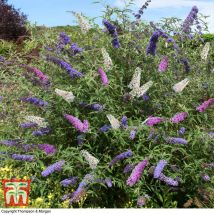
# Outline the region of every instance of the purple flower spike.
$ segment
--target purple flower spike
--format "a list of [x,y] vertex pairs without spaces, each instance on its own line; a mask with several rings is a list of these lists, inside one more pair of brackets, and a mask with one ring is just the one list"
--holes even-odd
[[80,147],[82,145],[85,139],[85,134],[81,134],[77,136],[77,143]]
[[42,136],[50,133],[50,129],[48,128],[43,128],[32,132],[32,135],[37,136]]
[[100,111],[98,112],[103,111],[104,107],[100,104],[97,103],[93,104],[87,104],[83,102],[80,102],[80,106],[84,108],[87,108],[94,111]]
[[47,177],[48,176],[54,172],[57,171],[61,171],[62,169],[62,167],[65,163],[64,159],[63,161],[56,162],[55,164],[51,165],[48,167],[43,171],[41,172],[43,173],[41,173],[43,177]]
[[46,102],[38,98],[34,97],[29,97],[27,98],[21,98],[20,100],[24,102],[28,102],[37,106],[39,106],[44,107],[48,105],[48,102]]
[[0,101],[4,100],[3,99],[2,95],[1,97],[0,95]]
[[214,132],[210,132],[208,133],[212,139],[213,137],[214,139]]
[[191,27],[196,19],[197,19],[197,14],[199,10],[198,10],[197,6],[193,6],[190,13],[189,14],[185,20],[182,27],[183,27],[183,32],[184,32],[188,34],[191,32]]
[[70,178],[62,180],[60,183],[63,187],[68,187],[70,185],[75,185],[77,183],[78,177],[70,177]]
[[106,184],[109,188],[112,187],[112,180],[110,178],[106,178],[105,181]]
[[69,44],[71,41],[69,36],[68,36],[63,32],[61,32],[59,36],[60,42],[60,44],[65,45]]
[[172,179],[172,178],[165,176],[162,172],[159,177],[159,180],[165,182],[167,185],[172,186],[176,186],[174,187],[178,186],[178,181]]
[[128,126],[128,118],[125,116],[123,116],[121,120],[121,125],[123,128],[127,128]]
[[109,33],[113,39],[112,40],[112,44],[114,48],[120,48],[120,43],[119,41],[116,27],[109,22],[110,21],[104,20],[103,19],[103,23],[104,25],[107,29]]
[[67,72],[71,78],[82,77],[83,75],[82,73],[76,70],[68,63],[57,58],[52,56],[48,56],[47,59],[50,61],[54,62],[56,64],[60,65],[63,69],[67,71]]
[[201,105],[196,108],[198,110],[196,111],[203,112],[211,105],[214,104],[214,98],[211,98],[209,99],[201,104]]
[[83,49],[79,47],[76,43],[75,43],[71,44],[71,45],[70,49],[74,56],[75,55],[79,53],[83,52]]
[[167,143],[172,144],[182,144],[187,145],[188,144],[187,140],[186,140],[182,138],[169,137],[166,139]]
[[16,160],[27,161],[31,162],[35,160],[35,157],[32,155],[27,155],[13,154],[12,157],[12,159]]
[[183,127],[181,127],[179,131],[180,136],[181,135],[184,135],[185,131],[185,128]]
[[85,120],[82,122],[77,118],[71,115],[66,114],[65,113],[64,118],[70,122],[78,131],[83,132],[83,133],[88,132],[89,128],[89,124],[87,120]]
[[133,154],[131,150],[129,150],[127,151],[122,153],[113,158],[113,160],[109,163],[109,167],[111,167],[119,161],[132,156]]
[[28,123],[21,123],[20,126],[22,128],[33,128],[38,126],[38,124],[36,123],[30,122],[26,122]]
[[139,181],[142,174],[145,168],[148,163],[148,160],[146,159],[142,161],[136,165],[126,183],[126,184],[131,187],[133,186]]
[[11,147],[14,146],[16,146],[19,142],[23,142],[22,141],[21,139],[16,139],[14,140],[4,140],[0,141],[0,144]]
[[151,116],[147,119],[146,124],[146,125],[151,126],[153,126],[162,122],[163,120],[164,122],[164,119],[159,117],[153,117]]
[[167,163],[167,161],[165,160],[160,160],[156,167],[154,171],[154,178],[159,178],[163,170]]
[[109,84],[109,82],[108,78],[106,74],[102,68],[100,68],[99,67],[98,72],[101,78],[103,86],[104,85],[105,86]]
[[159,65],[159,69],[158,67],[159,72],[165,72],[167,70],[168,64],[168,58],[166,57],[164,57],[161,61]]
[[129,140],[134,140],[136,136],[137,130],[131,130],[129,138],[131,139]]
[[146,52],[147,55],[150,54],[154,56],[155,56],[156,52],[156,45],[158,41],[159,36],[159,32],[157,31],[155,32],[154,32],[150,39],[150,41],[147,47]]
[[211,180],[210,176],[206,174],[204,174],[203,176],[202,174],[202,179],[207,182]]
[[129,165],[126,165],[123,171],[124,175],[125,174],[133,170],[134,166],[131,164],[127,164]]
[[105,125],[101,127],[100,130],[102,132],[107,132],[110,128],[111,130],[111,125]]
[[188,115],[188,113],[186,112],[180,112],[182,113],[178,113],[171,118],[170,121],[173,123],[178,123],[184,120],[185,120]]
[[51,155],[56,153],[56,149],[55,146],[48,144],[41,144],[37,146],[47,154],[45,155]]

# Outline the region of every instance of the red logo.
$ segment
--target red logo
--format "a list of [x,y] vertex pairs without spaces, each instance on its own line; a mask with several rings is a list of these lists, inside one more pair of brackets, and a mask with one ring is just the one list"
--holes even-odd
[[24,180],[13,179],[9,180],[2,180],[3,186],[4,195],[5,205],[6,207],[13,206],[28,206],[29,195],[30,189],[30,180]]

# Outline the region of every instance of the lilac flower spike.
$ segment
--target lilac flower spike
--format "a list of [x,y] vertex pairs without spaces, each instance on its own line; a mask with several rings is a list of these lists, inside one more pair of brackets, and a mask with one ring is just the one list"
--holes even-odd
[[20,126],[22,128],[33,128],[38,126],[38,124],[33,122],[28,122],[24,123],[21,123]]
[[154,171],[154,178],[159,178],[163,170],[167,163],[167,161],[165,160],[160,160],[156,167]]
[[133,130],[131,130],[129,137],[130,140],[134,140],[136,136],[137,130],[135,129]]
[[56,149],[55,146],[48,144],[41,144],[37,146],[47,154],[45,155],[51,155],[56,153]]
[[27,161],[31,162],[35,160],[35,157],[32,155],[27,155],[13,154],[12,157],[12,159],[16,160]]
[[146,123],[146,125],[151,126],[153,126],[162,122],[163,121],[165,120],[163,118],[150,116],[147,120]]
[[103,23],[104,25],[107,29],[109,33],[113,39],[112,40],[112,44],[114,48],[120,48],[120,43],[119,41],[116,27],[109,22],[110,21],[104,20],[103,19]]
[[73,54],[74,55],[75,55],[82,52],[83,50],[83,49],[79,47],[76,43],[75,43],[71,44],[71,45],[70,49]]
[[162,172],[159,177],[159,180],[165,182],[167,185],[172,186],[178,186],[178,181],[172,179],[172,178],[165,176]]
[[135,185],[139,180],[143,171],[148,163],[148,160],[146,159],[142,161],[136,165],[126,183],[126,184],[131,187]]
[[105,125],[101,127],[100,130],[102,132],[106,132],[113,127],[110,126],[112,125]]
[[43,82],[48,82],[48,76],[44,75],[43,72],[38,69],[34,67],[29,69]]
[[184,145],[188,144],[187,140],[186,140],[182,138],[169,137],[166,139],[167,143],[172,144],[184,144]]
[[196,110],[200,112],[204,112],[208,107],[214,104],[214,98],[211,98],[209,99],[201,104],[201,105],[196,108]]
[[123,116],[121,120],[121,125],[123,128],[127,128],[128,126],[128,118],[125,116]]
[[27,98],[21,98],[20,100],[24,102],[28,102],[37,106],[46,107],[48,104],[48,102],[42,100],[36,97],[29,97]]
[[156,45],[158,41],[159,36],[159,32],[157,31],[155,31],[152,36],[151,35],[150,41],[147,47],[146,52],[147,55],[150,54],[154,56],[155,56],[156,50]]
[[184,135],[185,131],[185,128],[183,127],[181,127],[179,131],[180,136],[181,135]]
[[167,70],[168,64],[168,58],[166,57],[164,57],[161,61],[159,65],[159,69],[158,67],[159,72],[165,72]]
[[64,118],[70,122],[78,131],[86,133],[84,132],[88,132],[89,128],[89,122],[86,120],[85,120],[82,122],[77,118],[71,115],[66,114],[65,113]]
[[106,184],[109,188],[112,187],[112,180],[110,178],[106,178],[105,181]]
[[129,150],[127,151],[122,153],[113,158],[113,160],[109,163],[109,167],[111,167],[119,161],[132,156],[133,154],[131,150]]
[[67,71],[67,72],[71,78],[82,77],[83,75],[82,73],[76,70],[68,63],[57,58],[52,56],[48,56],[47,59],[50,61],[54,62],[56,64],[60,65],[63,69]]
[[206,174],[204,174],[203,176],[202,174],[202,179],[207,182],[211,180],[210,176]]
[[53,164],[48,167],[43,171],[41,172],[43,173],[41,173],[43,177],[47,177],[48,176],[54,172],[57,171],[61,171],[62,169],[62,167],[65,163],[64,159],[63,161],[59,161],[54,164]]
[[97,103],[91,104],[87,104],[83,102],[80,102],[80,106],[84,108],[88,108],[88,109],[100,112],[103,111],[104,108],[101,104]]
[[33,131],[32,135],[37,136],[42,136],[47,134],[51,131],[50,130],[49,128],[41,128],[41,129],[34,131]]
[[188,115],[188,113],[186,112],[180,112],[182,113],[178,113],[171,118],[170,121],[173,123],[178,123],[184,120],[185,120],[185,119]]
[[134,166],[131,164],[127,164],[129,165],[126,165],[123,171],[124,175],[125,174],[133,170]]
[[70,178],[62,180],[60,183],[63,187],[68,187],[70,185],[75,185],[77,183],[78,177],[70,177]]
[[191,29],[191,27],[196,19],[197,19],[197,14],[199,10],[198,10],[197,6],[193,6],[191,11],[185,20],[182,27],[183,32],[188,33],[190,33]]
[[59,36],[60,40],[60,44],[65,45],[69,44],[71,42],[70,37],[63,32],[61,32]]
[[98,72],[101,78],[103,86],[104,85],[105,86],[109,84],[109,82],[108,78],[106,74],[102,68],[100,68],[99,67]]

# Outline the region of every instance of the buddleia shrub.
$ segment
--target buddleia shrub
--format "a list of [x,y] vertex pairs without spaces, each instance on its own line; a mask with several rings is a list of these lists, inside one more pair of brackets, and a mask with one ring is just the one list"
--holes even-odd
[[7,1],[8,0],[0,0],[0,15],[1,13],[0,20],[0,39],[17,41],[16,40],[21,36],[24,36],[28,35],[27,30],[25,26],[25,21],[26,23],[27,19],[26,15],[25,15],[18,10],[13,7],[13,6],[8,4]]

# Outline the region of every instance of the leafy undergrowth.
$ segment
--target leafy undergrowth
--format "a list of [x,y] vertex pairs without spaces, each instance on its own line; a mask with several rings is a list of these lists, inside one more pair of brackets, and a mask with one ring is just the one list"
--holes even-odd
[[[213,43],[211,47],[207,59],[201,59],[201,52],[204,46],[203,41],[195,50],[189,48],[183,41],[175,37],[180,52],[176,52],[170,42],[167,47],[165,39],[160,37],[155,56],[145,53],[153,30],[147,26],[149,30],[145,33],[140,33],[140,38],[136,36],[136,32],[123,30],[119,35],[120,48],[114,48],[111,42],[112,38],[108,33],[101,30],[96,26],[85,34],[77,27],[67,27],[62,28],[70,38],[71,42],[62,45],[64,36],[59,37],[60,28],[31,28],[32,37],[19,46],[1,41],[0,54],[5,57],[5,61],[0,62],[1,71],[0,76],[0,84],[2,100],[0,104],[1,171],[0,178],[28,178],[32,179],[29,207],[57,208],[62,207],[100,207],[119,208],[140,207],[140,199],[146,208],[212,207],[214,203],[213,192],[214,179],[212,167],[205,167],[210,163],[214,162],[214,142],[211,133],[214,127],[213,112],[213,106],[209,106],[205,111],[199,112],[196,108],[205,101],[214,97],[214,77],[213,72],[210,68],[209,56],[213,55]],[[41,136],[36,136],[31,133],[39,128],[22,129],[19,125],[26,121],[26,117],[32,115],[44,118],[48,124],[49,133]],[[128,86],[131,81],[137,67],[141,69],[140,87],[151,80],[153,83],[146,93],[142,93],[140,97],[135,96],[130,97],[131,90]],[[143,160],[149,160],[140,178],[133,186],[127,185],[127,181],[132,171],[124,173],[124,167],[128,164],[135,166]],[[51,55],[69,63],[74,68],[83,73],[82,77],[71,78],[64,69],[50,60]],[[77,130],[63,117],[65,113],[89,122],[89,129],[81,132]],[[171,178],[176,185],[170,185],[158,178],[153,178],[153,167],[156,167],[160,160],[166,160],[167,164],[162,171],[163,175]],[[24,97],[36,97],[48,102],[47,106],[41,107],[19,100]],[[41,174],[49,165],[65,160],[60,170],[56,171],[46,177]],[[72,92],[75,97],[72,102],[67,102],[61,97],[56,94],[55,89]],[[43,82],[29,69],[35,67],[48,76],[49,84]],[[186,78],[190,79],[188,84],[179,94],[174,91],[173,86]],[[106,50],[112,60],[112,65],[108,70],[104,65],[104,60],[102,54],[102,47]],[[77,176],[79,180],[75,184],[64,187],[59,182],[72,176]],[[170,119],[178,112],[187,112],[187,117],[178,123],[173,123]],[[132,154],[123,159],[120,157],[112,167],[108,165],[116,155],[131,150]],[[150,127],[145,120],[152,116],[163,118],[162,122]],[[12,154],[33,155],[34,161],[16,160]],[[110,83],[104,86],[98,72],[98,68],[103,68]],[[168,68],[163,72],[159,72],[158,67],[164,55],[168,60]],[[55,146],[56,150],[48,154],[37,145],[50,144]],[[169,144],[169,137],[183,138],[187,144]],[[76,54],[70,52],[70,43],[77,43],[83,50]],[[86,150],[97,159],[89,158],[89,163],[82,155],[82,150]],[[104,108],[100,111],[93,110],[89,104],[99,103]],[[186,71],[182,58],[187,58],[191,69]],[[105,125],[111,126],[108,131],[103,132],[99,129]],[[111,123],[106,116],[112,114],[116,119]],[[0,207],[3,207],[3,192],[0,194]],[[63,201],[62,196],[70,193],[75,193]],[[123,116],[127,116],[127,126],[124,121],[119,122]],[[112,181],[112,186],[106,182],[107,178]],[[83,101],[87,106],[79,104]],[[12,146],[8,144],[12,142],[16,143]],[[12,141],[20,138],[22,141]],[[203,177],[209,176],[208,181]],[[178,131],[182,128],[185,132]],[[89,179],[84,179],[87,174]],[[27,69],[23,65],[31,67]],[[80,188],[80,182],[84,186]],[[74,199],[75,194],[79,195]]]

